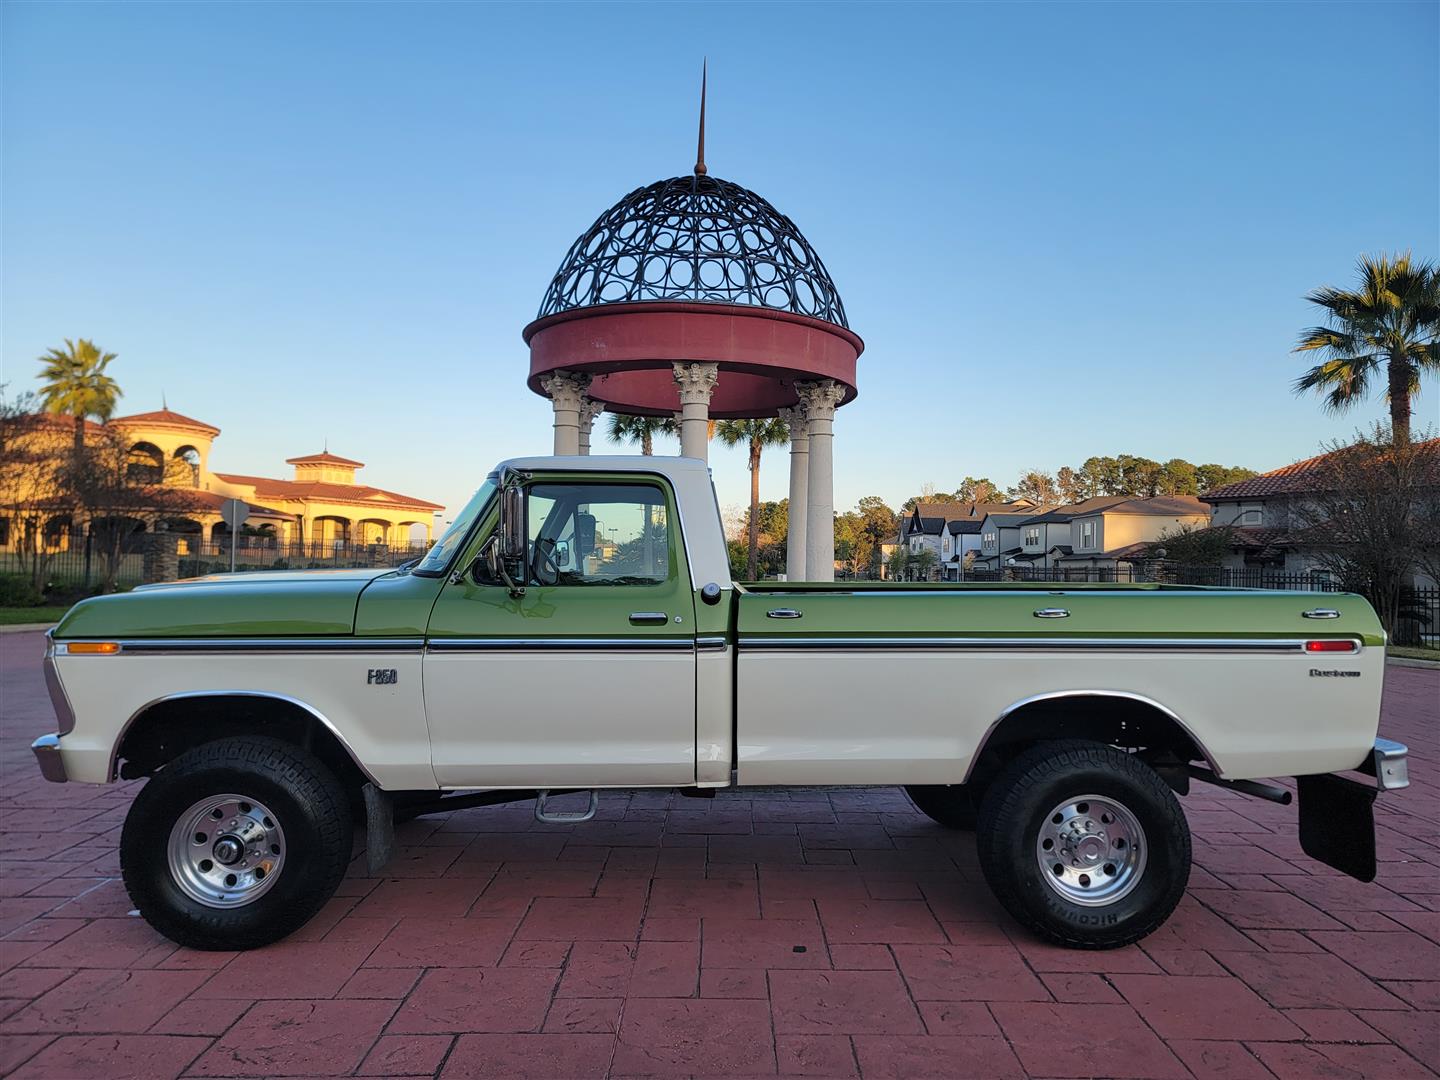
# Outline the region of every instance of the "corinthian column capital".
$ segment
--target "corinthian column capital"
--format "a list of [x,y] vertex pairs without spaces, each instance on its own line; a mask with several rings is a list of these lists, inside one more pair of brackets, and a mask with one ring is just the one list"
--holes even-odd
[[802,444],[808,439],[808,416],[803,404],[788,408],[782,408],[778,410],[778,416],[788,427],[792,444]]
[[798,382],[794,384],[809,421],[826,421],[833,420],[836,407],[844,400],[844,387],[833,380],[822,380]]
[[561,371],[557,371],[541,380],[541,386],[550,397],[556,409],[574,411],[578,412],[586,400],[586,392],[591,382],[591,375]]
[[598,416],[606,410],[606,404],[585,396],[579,406],[579,421],[582,428],[588,430]]
[[680,401],[682,405],[703,405],[708,406],[712,392],[718,380],[718,364],[702,362],[680,362],[673,364],[674,379],[679,387]]

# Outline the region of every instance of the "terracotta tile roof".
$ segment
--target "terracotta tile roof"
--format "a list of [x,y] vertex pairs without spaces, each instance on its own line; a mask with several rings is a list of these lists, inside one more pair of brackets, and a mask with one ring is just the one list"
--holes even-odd
[[425,500],[364,485],[317,482],[301,482],[234,474],[216,473],[215,475],[226,482],[253,487],[257,498],[327,501],[370,506],[377,509],[392,508],[440,510],[443,506]]
[[[1325,470],[1325,462],[1334,455],[1329,453],[1296,462],[1249,479],[1222,486],[1202,494],[1201,498],[1209,503],[1237,499],[1293,494],[1316,490]],[[1440,439],[1433,439],[1416,444],[1417,451],[1428,459],[1430,470],[1440,484]]]
[[305,464],[331,464],[359,468],[363,467],[364,463],[336,455],[326,451],[321,453],[285,459],[288,464],[300,465]]
[[147,425],[177,427],[208,432],[212,437],[220,433],[220,429],[212,425],[180,414],[166,408],[165,409],[113,418],[111,422],[120,425],[130,425],[134,426]]

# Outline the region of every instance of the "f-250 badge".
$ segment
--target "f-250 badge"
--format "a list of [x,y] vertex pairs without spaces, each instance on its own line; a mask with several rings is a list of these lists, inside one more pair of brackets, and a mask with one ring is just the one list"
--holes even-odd
[[368,669],[367,676],[367,684],[374,685],[393,685],[398,683],[398,670],[393,668]]

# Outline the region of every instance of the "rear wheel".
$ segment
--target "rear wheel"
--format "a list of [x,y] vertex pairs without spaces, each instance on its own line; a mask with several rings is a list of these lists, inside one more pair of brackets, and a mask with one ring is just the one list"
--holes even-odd
[[1018,922],[1051,941],[1071,947],[1098,949],[1119,947],[1143,938],[1167,920],[1183,895],[1191,866],[1190,831],[1174,793],[1152,768],[1130,754],[1098,743],[1071,740],[1037,745],[1016,758],[993,782],[981,804],[977,832],[980,866],[995,895]]
[[278,940],[304,924],[335,893],[350,858],[353,826],[345,789],[325,766],[307,751],[273,738],[244,737],[219,740],[189,750],[157,772],[136,797],[122,829],[120,852],[124,882],[141,915],[157,930],[179,944],[201,949],[249,949]]
[[963,785],[907,785],[904,790],[917,809],[937,823],[949,829],[970,831],[975,829],[977,816],[977,799],[973,788]]

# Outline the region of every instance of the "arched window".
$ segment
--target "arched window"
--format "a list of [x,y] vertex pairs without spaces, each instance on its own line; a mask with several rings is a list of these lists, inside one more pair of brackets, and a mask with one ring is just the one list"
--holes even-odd
[[157,484],[163,481],[165,460],[163,452],[153,444],[141,441],[131,446],[127,454],[126,477],[131,483],[148,484]]
[[179,462],[183,462],[188,468],[188,473],[181,470],[177,470],[184,479],[177,478],[177,482],[184,483],[191,487],[200,487],[200,471],[201,457],[197,449],[192,446],[183,446],[175,451],[173,458]]

